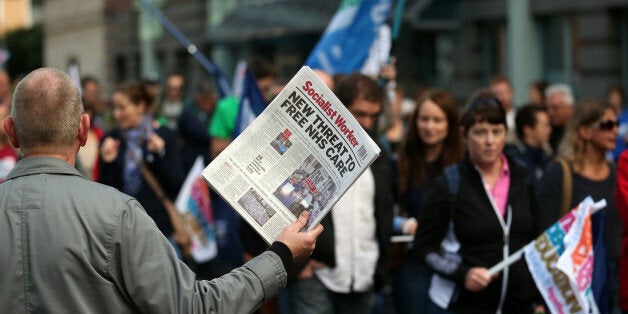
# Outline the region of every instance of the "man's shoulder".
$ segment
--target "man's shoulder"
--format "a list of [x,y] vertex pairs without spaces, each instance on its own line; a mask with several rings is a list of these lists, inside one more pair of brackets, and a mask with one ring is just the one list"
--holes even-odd
[[[63,177],[58,180],[59,184],[55,184],[59,190],[58,192],[71,194],[78,199],[84,202],[88,202],[93,204],[97,207],[103,207],[118,208],[123,206],[134,198],[124,193],[113,187],[86,179],[81,177]],[[61,184],[62,180],[66,181]]]

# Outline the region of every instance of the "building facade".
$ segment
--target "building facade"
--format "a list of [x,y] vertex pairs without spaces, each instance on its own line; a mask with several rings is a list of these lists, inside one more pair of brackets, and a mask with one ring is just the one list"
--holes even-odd
[[43,62],[45,66],[55,67],[66,71],[71,63],[78,64],[81,75],[90,75],[103,82],[108,66],[106,57],[108,54],[105,35],[105,1],[100,1],[54,0],[56,1],[44,1],[43,8],[43,22],[44,35],[43,50]]
[[[544,79],[550,82],[566,82],[573,86],[577,96],[602,97],[607,87],[618,82],[628,89],[628,24],[628,0],[557,0],[553,1],[535,0],[406,0],[400,34],[393,44],[393,53],[398,60],[399,82],[407,91],[408,96],[421,87],[436,86],[449,90],[459,99],[464,99],[475,89],[487,85],[492,76],[499,74],[509,76],[515,85],[517,106],[525,103],[527,85],[534,80]],[[204,71],[189,53],[164,29],[154,22],[138,4],[139,0],[103,0],[95,1],[57,0],[45,2],[46,64],[64,67],[70,59],[79,59],[82,71],[99,77],[110,86],[121,81],[145,78],[157,78],[162,81],[170,73],[182,73],[190,83],[206,75]],[[151,0],[206,56],[215,61],[230,78],[238,60],[254,55],[262,55],[272,61],[283,79],[289,79],[304,62],[341,2],[337,0],[308,1],[301,0]]]
[[30,0],[0,0],[0,38],[6,32],[8,31],[31,26],[34,20],[32,6]]

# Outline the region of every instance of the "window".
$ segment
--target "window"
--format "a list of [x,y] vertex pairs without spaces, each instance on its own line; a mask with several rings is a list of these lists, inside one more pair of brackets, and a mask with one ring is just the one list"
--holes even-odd
[[617,19],[618,23],[618,36],[617,43],[619,50],[619,72],[621,86],[624,87],[628,86],[628,59],[624,57],[628,55],[628,10],[622,10],[618,15]]
[[479,39],[480,63],[480,78],[483,85],[487,85],[494,76],[500,74],[506,74],[506,32],[505,25],[501,23],[483,23],[478,25]]
[[561,17],[551,17],[540,22],[542,30],[542,52],[543,76],[550,82],[561,82],[573,85],[573,79],[574,63],[573,56],[576,55],[572,48],[573,46],[572,42],[574,25],[569,18]]

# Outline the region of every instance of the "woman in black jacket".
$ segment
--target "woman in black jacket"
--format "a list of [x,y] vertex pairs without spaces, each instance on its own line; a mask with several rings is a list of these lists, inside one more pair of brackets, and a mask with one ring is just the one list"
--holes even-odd
[[[503,154],[507,130],[505,112],[498,100],[489,91],[480,91],[472,97],[461,120],[467,147],[467,153],[463,160],[444,171],[449,175],[439,177],[433,190],[426,198],[421,223],[417,231],[414,245],[415,255],[436,273],[432,279],[429,295],[435,312],[478,313],[532,313],[534,301],[538,295],[524,260],[512,264],[496,277],[489,277],[487,270],[534,239],[536,230],[534,190],[524,168]],[[448,177],[453,183],[454,188],[449,186]]]
[[116,121],[116,127],[105,135],[102,141],[100,151],[100,173],[99,182],[114,187],[127,194],[134,197],[140,202],[165,236],[171,239],[174,230],[167,211],[162,202],[151,188],[141,173],[141,165],[145,164],[156,178],[164,192],[171,200],[175,199],[185,177],[177,144],[177,138],[176,133],[167,128],[156,123],[153,117],[152,98],[145,88],[138,83],[128,83],[120,86],[113,94],[114,117]]

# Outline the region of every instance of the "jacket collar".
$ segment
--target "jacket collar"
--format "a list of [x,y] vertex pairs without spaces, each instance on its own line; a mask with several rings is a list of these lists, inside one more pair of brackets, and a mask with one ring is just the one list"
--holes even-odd
[[43,173],[54,174],[58,174],[75,175],[85,178],[80,172],[65,161],[61,159],[53,157],[37,156],[39,157],[29,157],[19,160],[10,172],[5,181],[20,177]]

